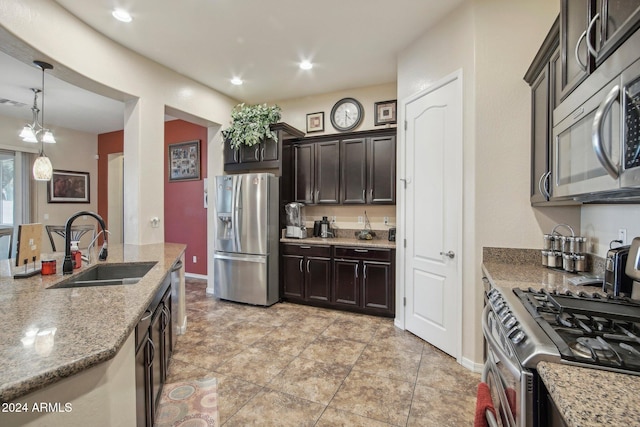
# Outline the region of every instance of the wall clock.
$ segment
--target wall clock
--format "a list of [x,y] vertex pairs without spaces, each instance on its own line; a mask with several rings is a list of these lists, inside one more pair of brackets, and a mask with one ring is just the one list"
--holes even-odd
[[331,123],[335,129],[342,132],[351,130],[357,127],[362,121],[364,113],[363,108],[359,101],[353,98],[343,98],[336,103],[333,107],[330,115]]

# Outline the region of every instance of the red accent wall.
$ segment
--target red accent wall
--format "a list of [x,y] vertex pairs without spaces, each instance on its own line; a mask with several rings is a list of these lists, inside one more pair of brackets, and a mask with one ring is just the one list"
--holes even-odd
[[[201,180],[174,182],[168,182],[168,167],[165,166],[164,187],[164,230],[166,242],[182,243],[187,245],[185,257],[186,266],[185,271],[194,274],[207,275],[207,211],[204,207],[203,195],[204,189],[203,179],[207,177],[207,128],[180,120],[165,122],[165,137],[164,164],[168,166],[168,145],[173,143],[200,140]],[[109,133],[98,135],[98,213],[108,222],[107,214],[108,210],[108,154],[123,152],[124,131],[117,131]],[[197,256],[197,263],[193,264],[193,256]]]
[[[165,241],[170,242],[187,244],[185,257],[186,267],[185,272],[203,275],[207,275],[207,211],[204,207],[204,188],[203,179],[207,177],[207,128],[191,123],[180,120],[165,122],[165,165],[168,165],[168,144],[196,140],[200,140],[200,157],[201,179],[192,181],[168,182],[168,167],[165,167],[164,206]],[[193,256],[197,256],[197,263],[193,264]]]

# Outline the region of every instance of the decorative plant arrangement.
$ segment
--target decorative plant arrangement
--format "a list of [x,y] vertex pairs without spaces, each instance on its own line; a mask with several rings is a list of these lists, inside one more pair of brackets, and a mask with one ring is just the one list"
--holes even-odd
[[232,121],[230,127],[222,131],[223,137],[227,140],[231,147],[235,149],[242,145],[253,146],[266,139],[274,139],[277,143],[277,138],[275,133],[271,131],[270,126],[280,120],[281,116],[281,108],[276,105],[269,107],[265,104],[260,104],[252,106],[241,103],[234,107],[231,114]]

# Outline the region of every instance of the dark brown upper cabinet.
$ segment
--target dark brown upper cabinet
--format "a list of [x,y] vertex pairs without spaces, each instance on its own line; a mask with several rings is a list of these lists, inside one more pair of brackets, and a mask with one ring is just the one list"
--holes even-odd
[[594,46],[596,42],[596,32],[590,24],[597,12],[596,0],[561,0],[560,23],[560,42],[562,71],[561,76],[561,100],[569,95],[595,68],[595,58],[590,54],[588,45]]
[[224,170],[228,172],[253,170],[262,169],[278,169],[281,175],[282,171],[283,156],[282,151],[286,141],[302,138],[305,134],[285,123],[278,123],[271,126],[272,131],[276,133],[277,137],[277,141],[270,139],[251,147],[243,145],[236,149],[232,149],[225,140],[223,153],[224,163]]
[[395,204],[395,169],[396,149],[395,136],[391,135],[341,140],[341,178],[342,184],[341,203],[346,204]]
[[296,201],[308,204],[335,204],[339,202],[339,173],[340,169],[339,140],[308,144],[294,145],[294,193]]
[[552,188],[551,184],[552,144],[552,113],[560,98],[560,91],[559,82],[561,70],[559,42],[559,17],[552,27],[526,73],[523,79],[531,86],[531,161],[530,200],[532,204],[544,203],[550,200]]
[[598,66],[607,58],[633,33],[640,28],[640,3],[636,0],[600,0],[601,5],[599,9],[600,16],[598,18],[600,26],[599,38],[599,43],[595,48],[596,65]]
[[291,156],[292,170],[287,174],[288,169],[284,168],[285,187],[291,186],[292,200],[307,204],[395,204],[396,143],[395,128],[375,131],[354,132],[340,135],[338,140],[335,135],[307,138],[291,143]]

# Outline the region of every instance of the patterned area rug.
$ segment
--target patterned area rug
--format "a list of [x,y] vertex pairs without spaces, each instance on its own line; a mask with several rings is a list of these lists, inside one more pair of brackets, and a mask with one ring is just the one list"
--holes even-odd
[[155,427],[219,427],[219,419],[217,403],[217,382],[215,378],[207,378],[196,380],[165,384],[163,390],[156,418]]

